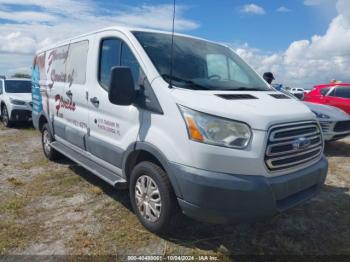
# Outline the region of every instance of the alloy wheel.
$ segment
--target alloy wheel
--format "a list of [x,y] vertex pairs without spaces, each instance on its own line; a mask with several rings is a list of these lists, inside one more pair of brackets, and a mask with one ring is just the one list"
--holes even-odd
[[135,198],[137,207],[142,217],[151,222],[155,222],[160,219],[161,213],[161,206],[162,208],[161,200],[161,196],[157,185],[154,180],[150,177],[146,175],[141,175],[137,180],[135,187]]

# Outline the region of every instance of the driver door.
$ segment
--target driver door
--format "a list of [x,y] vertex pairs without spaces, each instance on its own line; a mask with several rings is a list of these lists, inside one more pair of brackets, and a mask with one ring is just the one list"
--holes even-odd
[[98,44],[96,56],[99,65],[97,69],[97,77],[96,82],[89,91],[89,127],[90,133],[87,140],[87,149],[90,153],[114,166],[121,168],[123,154],[131,144],[137,140],[140,124],[140,111],[135,105],[125,106],[121,106],[110,103],[108,96],[109,84],[112,66],[127,66],[131,68],[136,87],[139,83],[140,67],[138,61],[126,42],[122,38],[122,36],[115,36],[116,32],[105,32],[96,36],[95,43]]

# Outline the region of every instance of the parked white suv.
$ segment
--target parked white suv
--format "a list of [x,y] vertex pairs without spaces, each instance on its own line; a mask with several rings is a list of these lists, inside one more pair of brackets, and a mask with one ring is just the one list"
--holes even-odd
[[296,97],[301,100],[303,100],[305,94],[305,90],[302,88],[294,88],[286,87],[285,90],[290,93]]
[[42,144],[45,155],[50,159],[54,159],[58,152],[70,158],[116,188],[128,186],[133,209],[143,225],[153,232],[160,232],[170,229],[169,224],[176,220],[174,216],[180,209],[185,215],[207,222],[222,223],[267,217],[286,210],[309,199],[319,191],[326,178],[328,164],[323,155],[323,141],[320,127],[313,113],[303,104],[271,89],[245,62],[228,47],[198,38],[176,34],[172,51],[172,37],[170,33],[148,30],[113,27],[70,39],[38,51],[33,64],[33,123],[42,133]]
[[14,122],[21,121],[31,121],[32,113],[32,99],[31,80],[25,79],[0,79],[0,104],[1,108],[0,112],[0,116],[4,126],[8,127],[12,126]]

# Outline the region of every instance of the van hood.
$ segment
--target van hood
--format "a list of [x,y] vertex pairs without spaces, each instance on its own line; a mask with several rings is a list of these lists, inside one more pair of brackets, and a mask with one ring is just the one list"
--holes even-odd
[[32,94],[30,93],[7,93],[8,97],[10,97],[10,98],[23,101],[27,103],[32,101]]
[[[293,99],[279,99],[270,95],[281,95],[281,93],[272,91],[202,91],[174,88],[172,91],[173,96],[177,104],[199,111],[209,114],[224,117],[230,119],[244,122],[251,126],[252,129],[267,130],[272,125],[276,124],[301,121],[308,121],[316,119],[314,114],[300,101]],[[249,95],[254,97],[251,99],[226,99],[217,95]]]

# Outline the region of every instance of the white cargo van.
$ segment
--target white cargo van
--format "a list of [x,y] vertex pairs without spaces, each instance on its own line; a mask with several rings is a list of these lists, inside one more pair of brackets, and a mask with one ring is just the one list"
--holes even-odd
[[50,159],[56,158],[58,152],[72,159],[108,183],[118,188],[128,186],[133,209],[144,226],[154,232],[161,232],[169,229],[175,215],[178,210],[191,217],[206,222],[223,223],[268,217],[302,203],[316,194],[325,181],[328,164],[323,155],[323,141],[321,131],[313,113],[303,104],[271,89],[249,66],[228,47],[201,39],[178,34],[174,35],[174,48],[171,52],[172,34],[164,32],[113,27],[70,39],[38,51],[33,64],[33,123],[42,133],[42,142],[45,155]]

